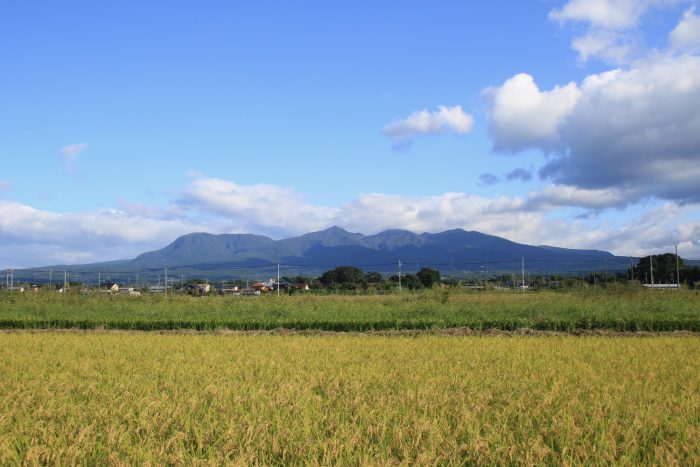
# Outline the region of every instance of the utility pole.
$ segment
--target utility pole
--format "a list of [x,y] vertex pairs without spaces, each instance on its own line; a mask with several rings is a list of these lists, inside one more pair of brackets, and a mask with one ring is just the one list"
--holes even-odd
[[524,257],[521,257],[521,263],[522,283],[522,293],[526,292],[525,291],[525,268]]
[[653,257],[650,253],[649,257],[650,261],[650,270],[651,286],[653,289],[654,285],[653,266]]
[[52,268],[50,268],[49,275],[49,290],[51,289],[52,285]]
[[14,290],[14,270],[15,269],[11,268],[10,277],[10,290]]
[[101,290],[101,272],[98,272],[98,290]]
[[165,293],[165,297],[167,297],[168,290],[168,277],[167,264],[165,267],[165,287],[164,291]]
[[64,283],[63,290],[65,294],[67,291],[67,283],[68,285],[67,278],[67,270],[68,269],[64,268]]
[[398,277],[399,289],[400,293],[402,289],[401,280],[401,272],[402,264],[400,258],[398,261]]
[[675,247],[676,261],[676,274],[677,284],[677,288],[680,289],[680,281],[679,266],[678,247],[676,243]]
[[278,298],[280,294],[280,265],[281,264],[277,263],[277,294]]
[[632,258],[630,256],[630,270],[631,280],[634,281],[634,270]]
[[607,259],[604,259],[604,265],[605,275],[604,282],[606,289],[607,287],[608,269],[607,264]]

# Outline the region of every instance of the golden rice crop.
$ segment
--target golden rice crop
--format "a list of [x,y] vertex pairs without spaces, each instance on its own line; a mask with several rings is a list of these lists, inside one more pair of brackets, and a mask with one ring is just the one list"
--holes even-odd
[[6,333],[0,333],[0,464],[238,463],[243,464],[366,464],[561,463],[700,464],[700,340],[696,337],[516,337],[309,335],[94,333]]

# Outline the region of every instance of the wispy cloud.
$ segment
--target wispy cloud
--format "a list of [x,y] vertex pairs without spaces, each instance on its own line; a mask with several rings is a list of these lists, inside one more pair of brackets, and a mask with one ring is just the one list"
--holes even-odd
[[61,148],[58,153],[60,158],[63,162],[65,168],[67,172],[71,172],[74,170],[74,166],[79,157],[81,153],[85,151],[89,146],[85,143],[76,143]]
[[628,62],[644,54],[644,48],[639,42],[639,36],[637,32],[641,18],[655,8],[657,9],[673,7],[684,0],[569,0],[560,8],[553,9],[549,14],[550,19],[562,25],[567,24],[583,25],[585,29],[583,33],[575,37],[572,41],[572,47],[579,55],[579,59],[583,62],[596,58],[618,65]]
[[0,193],[4,192],[9,191],[12,187],[13,186],[11,182],[6,180],[0,180]]
[[675,28],[669,34],[669,44],[672,49],[692,52],[696,52],[700,51],[700,17],[696,13],[696,7],[694,5],[684,12],[683,16]]
[[505,175],[506,179],[510,181],[518,180],[526,182],[532,180],[532,171],[527,169],[521,168],[516,168],[510,172]]
[[493,185],[499,182],[500,180],[498,176],[494,174],[490,173],[484,173],[479,176],[479,184],[484,186]]
[[431,112],[426,109],[414,112],[406,118],[395,121],[387,125],[382,129],[382,133],[392,140],[394,148],[401,148],[409,146],[413,141],[416,136],[423,134],[440,134],[449,131],[456,133],[463,134],[470,132],[472,130],[474,121],[472,116],[464,111],[460,105],[451,107],[439,106],[437,111]]

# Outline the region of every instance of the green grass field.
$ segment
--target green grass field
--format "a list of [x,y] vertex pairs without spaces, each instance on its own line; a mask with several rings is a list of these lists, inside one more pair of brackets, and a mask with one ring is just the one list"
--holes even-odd
[[184,334],[72,332],[0,332],[0,464],[189,464],[193,463],[288,464],[533,464],[628,464],[699,465],[700,457],[700,340],[696,337],[499,337],[326,335]]
[[0,294],[0,328],[59,328],[147,330],[182,329],[211,330],[215,329],[256,330],[283,328],[302,330],[353,331],[466,327],[478,330],[489,329],[512,330],[526,328],[541,330],[570,331],[577,329],[606,329],[618,331],[700,331],[700,291],[655,291],[629,287],[559,292],[502,292],[472,293],[454,290],[438,290],[390,295],[326,295],[239,297],[142,296],[138,297],[101,295],[19,294]]

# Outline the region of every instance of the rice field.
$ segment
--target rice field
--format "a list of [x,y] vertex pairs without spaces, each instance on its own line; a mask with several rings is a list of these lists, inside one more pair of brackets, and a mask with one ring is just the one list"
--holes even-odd
[[0,332],[0,464],[188,464],[211,463],[256,464],[602,464],[700,464],[700,340],[697,336],[673,337],[509,337],[333,335],[275,335],[255,333],[171,334],[133,332]]
[[608,289],[593,289],[559,292],[550,291],[519,293],[513,291],[476,293],[447,289],[388,295],[321,295],[242,297],[204,297],[148,295],[140,297],[43,293],[0,294],[0,328],[7,329],[43,328],[48,329],[91,329],[156,330],[179,329],[210,330],[220,329],[239,330],[265,330],[281,328],[301,330],[348,331],[391,330],[414,330],[465,327],[478,330],[499,329],[503,330],[530,329],[568,332],[579,329],[626,331],[700,331],[700,291],[688,290],[671,291],[645,290],[638,287],[612,287]]

